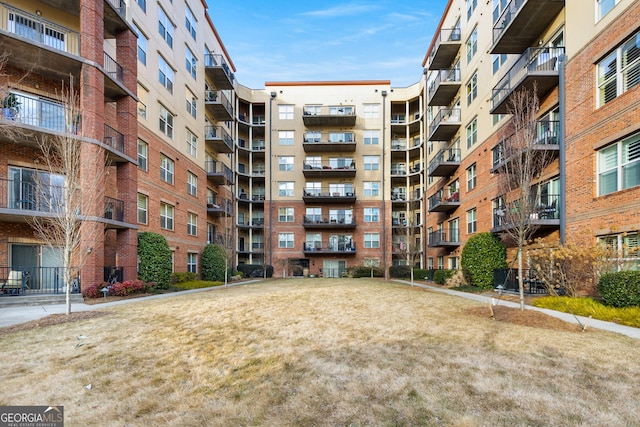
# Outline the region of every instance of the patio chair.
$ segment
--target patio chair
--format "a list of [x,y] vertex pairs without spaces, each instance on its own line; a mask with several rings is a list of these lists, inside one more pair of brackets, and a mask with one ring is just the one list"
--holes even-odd
[[21,293],[23,284],[23,272],[21,271],[11,270],[8,278],[4,280],[1,288],[3,294],[18,295]]

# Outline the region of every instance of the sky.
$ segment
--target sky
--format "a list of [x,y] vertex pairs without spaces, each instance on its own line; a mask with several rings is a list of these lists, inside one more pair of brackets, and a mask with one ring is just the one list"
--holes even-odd
[[207,0],[210,16],[237,70],[236,77],[239,83],[252,89],[262,89],[266,81],[390,80],[393,87],[406,87],[419,81],[423,71],[422,63],[447,1],[443,0],[353,0],[341,1],[285,0]]

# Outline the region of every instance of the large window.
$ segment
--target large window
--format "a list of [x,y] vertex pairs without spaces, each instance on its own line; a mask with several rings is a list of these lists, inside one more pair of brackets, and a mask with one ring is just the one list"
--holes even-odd
[[142,140],[138,139],[138,165],[141,170],[146,171],[147,171],[148,165],[148,144]]
[[141,64],[146,65],[147,47],[147,39],[146,37],[135,24],[132,24],[135,32],[137,36],[137,57]]
[[473,75],[472,77],[467,84],[466,88],[467,96],[467,106],[468,106],[475,100],[477,96],[477,91],[478,77],[477,70]]
[[502,65],[506,62],[507,58],[507,54],[503,53],[499,53],[501,54],[492,54],[492,68],[493,74],[496,74],[499,70]]
[[197,228],[198,216],[194,213],[189,212],[187,218],[187,234],[192,236],[196,236],[197,234]]
[[640,234],[636,232],[604,236],[598,239],[601,244],[605,244],[611,251],[613,254],[617,254],[617,268],[620,270],[640,270]]
[[475,233],[477,230],[477,215],[476,208],[467,211],[467,233],[470,234]]
[[278,131],[278,141],[279,145],[294,145],[294,131]]
[[640,185],[640,132],[623,140],[599,150],[597,154],[598,160],[598,195],[604,195],[617,191]]
[[158,19],[159,27],[158,25],[159,32],[162,37],[167,43],[171,48],[173,45],[173,38],[174,26],[167,16],[164,10],[160,6],[158,9]]
[[294,246],[294,233],[279,233],[278,243],[278,247],[281,248],[293,248]]
[[[3,201],[9,204],[6,206],[12,209],[31,210],[35,210],[43,212],[59,212],[63,210],[65,205],[64,194],[64,188],[65,176],[31,169],[14,167],[9,167],[8,172],[8,181],[2,185],[8,187],[8,203],[5,198]],[[6,192],[2,198],[7,197]]]
[[187,6],[185,9],[185,24],[187,31],[191,35],[194,40],[196,40],[197,26],[197,22],[193,13],[189,7]]
[[640,83],[640,32],[636,32],[619,47],[597,64],[598,82],[598,106],[604,105]]
[[364,144],[367,145],[378,145],[379,141],[379,131],[377,130],[364,130],[363,132]]
[[375,196],[379,196],[380,192],[380,182],[378,181],[364,181],[363,184],[364,192],[364,196],[375,197]]
[[187,46],[186,48],[186,69],[189,74],[195,79],[196,79],[197,74],[197,61],[195,56],[192,52]]
[[293,120],[294,118],[294,106],[292,105],[280,105],[278,106],[279,114],[279,119],[282,120]]
[[170,184],[173,184],[174,180],[174,161],[170,159],[164,155],[160,155],[160,176],[161,180]]
[[364,166],[364,170],[379,170],[379,162],[380,160],[379,156],[363,156]]
[[368,118],[379,118],[379,109],[380,105],[378,104],[364,104],[363,107],[363,116],[365,119]]
[[192,133],[189,129],[186,129],[186,138],[187,152],[192,156],[197,159],[197,139],[196,135]]
[[467,191],[473,190],[476,186],[476,164],[474,163],[466,169],[467,175]]
[[279,196],[284,197],[293,197],[294,195],[294,182],[284,182],[280,181],[282,182],[278,182],[278,186]]
[[148,197],[145,195],[139,193],[138,196],[138,223],[145,224],[147,224],[148,218]]
[[278,167],[279,171],[293,171],[294,169],[294,156],[279,156],[278,159]]
[[467,40],[466,44],[467,56],[467,63],[469,63],[476,53],[477,51],[477,44],[478,40],[477,33],[477,27],[475,27]]
[[476,117],[467,125],[466,130],[466,134],[467,148],[471,148],[477,141],[477,117]]
[[380,208],[374,207],[366,208],[365,206],[364,211],[364,222],[379,222],[380,214]]
[[197,263],[198,255],[197,253],[189,252],[187,255],[187,268],[188,272],[193,273],[197,273]]
[[197,196],[197,176],[191,172],[188,172],[187,177],[187,193],[193,196]]
[[364,247],[367,248],[379,248],[380,246],[380,237],[379,233],[364,233]]
[[174,208],[173,206],[163,202],[160,202],[160,228],[168,230],[173,230],[174,224],[173,226],[174,220]]
[[159,80],[162,86],[166,88],[169,92],[173,93],[174,70],[170,67],[163,57],[159,56],[158,58]]
[[287,208],[279,208],[279,213],[278,218],[279,222],[293,222],[294,220],[294,208],[289,207]]
[[169,138],[173,139],[173,134],[174,118],[173,114],[168,111],[164,106],[160,105],[159,118],[159,130]]
[[613,9],[613,7],[621,0],[596,0],[596,5],[597,13],[596,17],[598,21],[599,20],[603,18],[609,11]]

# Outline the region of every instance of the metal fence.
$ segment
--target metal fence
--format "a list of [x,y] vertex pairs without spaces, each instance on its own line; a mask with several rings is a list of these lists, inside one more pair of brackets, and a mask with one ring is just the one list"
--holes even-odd
[[[25,295],[48,294],[61,294],[66,292],[66,287],[64,282],[63,267],[57,267],[6,266],[0,268],[0,283],[2,287],[2,291],[1,295]],[[71,293],[80,293],[80,277],[78,274],[71,282]]]

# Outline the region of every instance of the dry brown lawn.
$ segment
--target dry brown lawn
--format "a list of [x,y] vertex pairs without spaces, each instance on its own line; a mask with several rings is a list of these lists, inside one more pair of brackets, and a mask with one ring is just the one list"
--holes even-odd
[[364,279],[286,279],[138,302],[104,309],[105,314],[80,315],[76,322],[43,321],[29,327],[0,330],[0,356],[4,362],[0,375],[0,405],[64,405],[66,426],[512,426],[640,426],[640,343],[632,338],[594,330],[579,333],[579,327],[531,314],[531,327],[525,315],[511,313],[506,307],[496,306],[496,320],[490,319],[488,307],[472,301],[395,283]]

